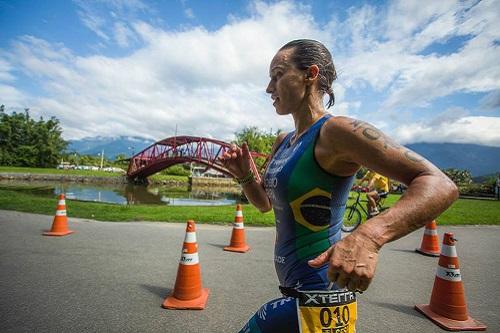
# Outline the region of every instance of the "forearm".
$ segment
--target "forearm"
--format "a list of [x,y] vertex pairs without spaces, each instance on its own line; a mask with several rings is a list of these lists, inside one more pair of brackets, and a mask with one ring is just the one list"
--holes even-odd
[[436,172],[421,175],[417,177],[410,183],[406,192],[395,205],[379,216],[371,219],[356,231],[362,235],[366,236],[372,240],[378,248],[387,243],[400,238],[421,227],[436,218],[452,204],[458,197],[458,191],[454,183],[441,173]]
[[262,212],[268,212],[272,207],[270,201],[261,183],[254,180],[249,183],[242,186],[245,195],[249,201],[253,205]]

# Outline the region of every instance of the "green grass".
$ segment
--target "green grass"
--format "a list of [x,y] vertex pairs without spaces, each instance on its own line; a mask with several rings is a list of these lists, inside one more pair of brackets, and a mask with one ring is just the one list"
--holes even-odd
[[[122,205],[87,202],[75,200],[67,200],[67,209],[70,217],[86,218],[104,221],[150,221],[173,222],[184,222],[190,218],[201,223],[222,224],[231,223],[234,218],[235,206],[179,206],[157,205],[134,205],[128,206]],[[440,225],[500,225],[500,201],[483,200],[459,199],[445,212],[437,220]],[[54,215],[57,198],[45,188],[27,186],[14,189],[0,185],[0,209],[12,210],[50,215]],[[243,205],[245,222],[247,225],[268,226],[274,225],[274,214],[271,212],[263,214],[251,205]],[[399,195],[390,195],[384,205],[389,206],[398,200]]]
[[153,182],[159,183],[160,182],[167,181],[171,180],[181,182],[188,182],[188,178],[187,176],[171,175],[167,175],[158,173],[149,177],[149,180]]
[[[125,174],[120,173],[108,172],[104,171],[78,170],[66,170],[50,168],[39,168],[17,167],[12,167],[0,166],[0,173],[6,173],[41,174],[45,174],[64,175],[73,176],[104,177],[120,177]],[[148,178],[153,182],[157,182],[158,183],[171,180],[181,182],[188,182],[188,176],[167,175],[161,174],[156,174]]]
[[459,199],[446,211],[436,220],[440,224],[458,225],[469,224],[500,225],[500,201],[487,200]]
[[[451,225],[500,225],[500,201],[490,200],[458,199],[455,203],[437,218],[438,224]],[[390,194],[386,199],[383,206],[391,206],[400,199],[400,195],[396,194]],[[353,203],[354,199],[349,199],[348,205]],[[366,201],[361,203],[366,207]],[[365,199],[364,193],[361,199]],[[365,215],[363,219],[367,219]],[[354,191],[350,194],[353,195]]]
[[20,173],[43,174],[68,175],[74,176],[75,175],[87,176],[102,177],[119,177],[124,174],[118,173],[108,172],[102,171],[80,170],[66,170],[51,168],[39,168],[17,167],[10,167],[0,166],[0,172],[7,173]]
[[[104,221],[150,221],[173,222],[184,222],[191,219],[201,223],[220,224],[232,223],[235,215],[235,206],[178,206],[156,205],[130,205],[132,206],[88,202],[73,200],[66,200],[68,215],[72,217],[86,218]],[[14,190],[0,187],[0,209],[21,211],[26,212],[50,215],[54,215],[57,202],[56,196],[49,197],[35,193],[38,189],[26,187],[21,190]],[[274,215],[270,213],[263,214],[251,205],[243,205],[245,223],[249,225],[269,226],[274,225]]]

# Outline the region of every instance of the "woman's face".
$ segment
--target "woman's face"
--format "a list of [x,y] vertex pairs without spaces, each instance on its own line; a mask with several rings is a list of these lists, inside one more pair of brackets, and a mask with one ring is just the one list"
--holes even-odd
[[290,61],[293,49],[287,49],[278,52],[273,59],[270,66],[270,81],[266,90],[266,92],[270,94],[274,102],[273,105],[275,108],[277,113],[281,115],[293,113],[300,107],[305,96],[306,90],[306,72],[298,69]]

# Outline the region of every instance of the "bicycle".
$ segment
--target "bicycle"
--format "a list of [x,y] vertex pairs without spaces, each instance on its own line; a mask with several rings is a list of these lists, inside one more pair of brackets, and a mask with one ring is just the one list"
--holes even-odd
[[[344,232],[351,232],[355,230],[362,222],[362,211],[367,220],[373,217],[367,210],[366,206],[361,203],[368,203],[368,199],[361,199],[361,193],[365,193],[369,192],[368,188],[359,186],[354,186],[351,190],[355,192],[356,194],[355,200],[353,204],[346,207],[343,218],[341,229]],[[384,202],[387,197],[387,193],[380,195],[380,198],[377,202],[377,209],[381,212],[389,208],[383,206]],[[349,199],[353,199],[353,197],[349,197]]]

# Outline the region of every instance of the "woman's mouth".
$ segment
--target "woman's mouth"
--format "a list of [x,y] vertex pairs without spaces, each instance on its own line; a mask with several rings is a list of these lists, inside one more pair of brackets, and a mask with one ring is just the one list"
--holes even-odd
[[277,102],[278,104],[279,98],[275,98],[274,103],[273,101],[273,106],[276,106]]

